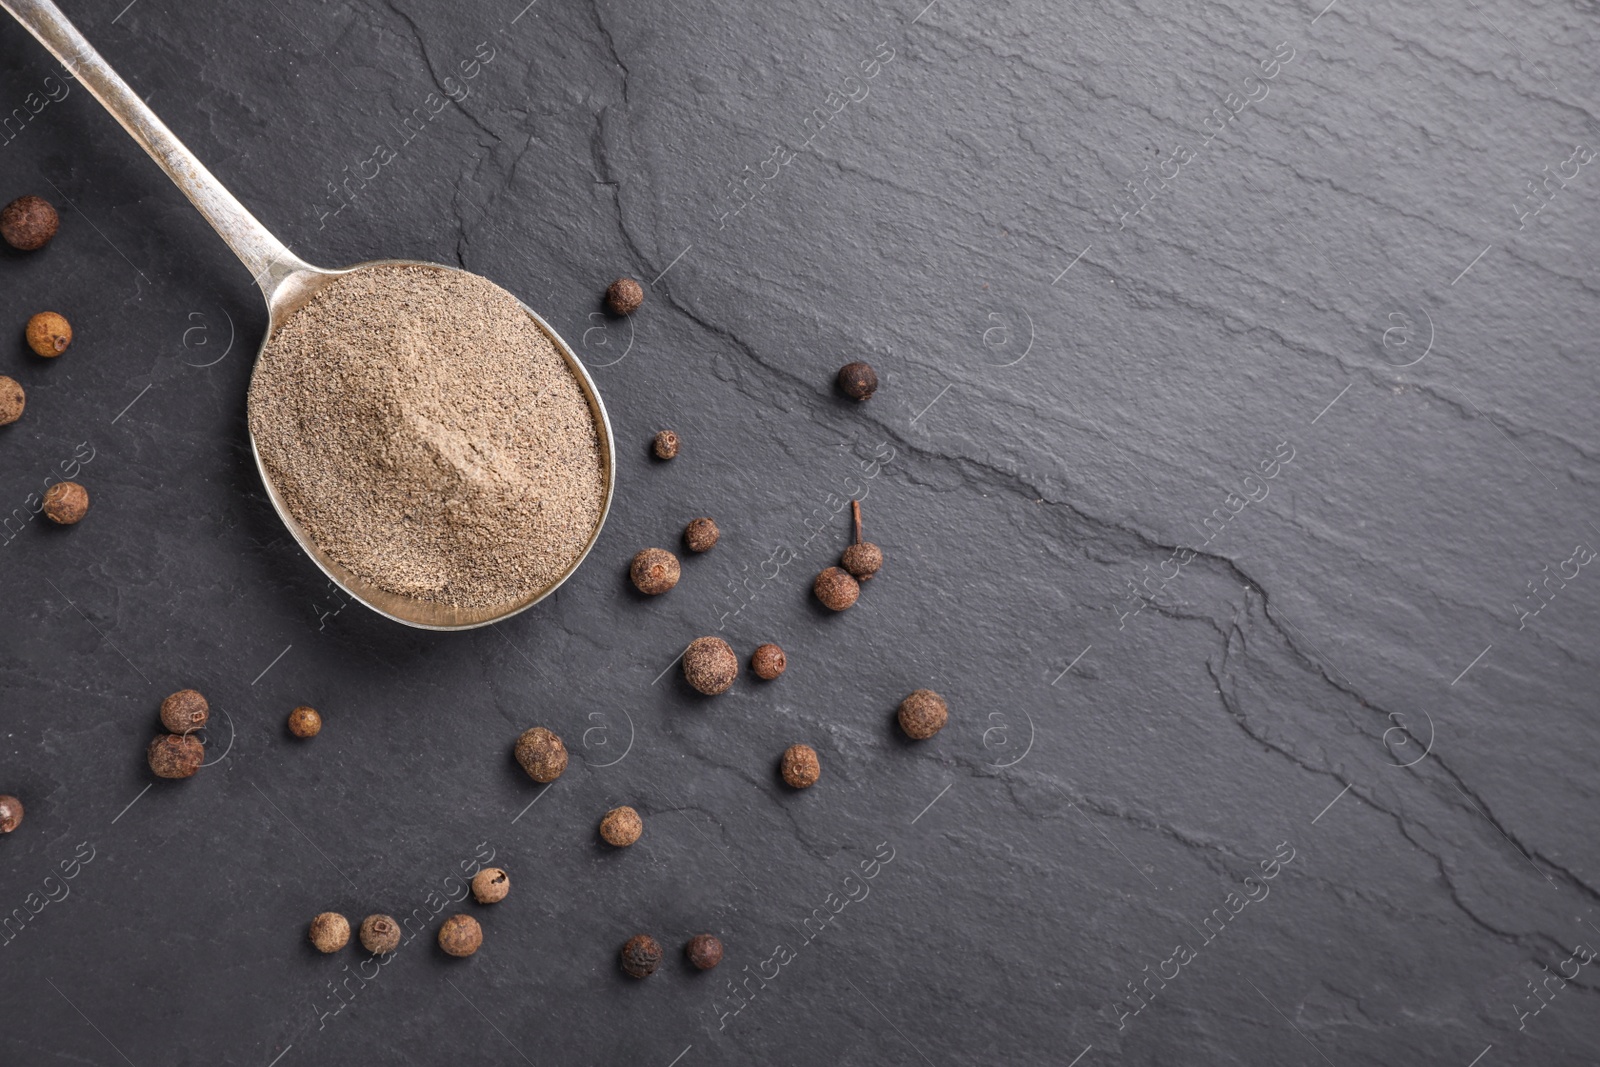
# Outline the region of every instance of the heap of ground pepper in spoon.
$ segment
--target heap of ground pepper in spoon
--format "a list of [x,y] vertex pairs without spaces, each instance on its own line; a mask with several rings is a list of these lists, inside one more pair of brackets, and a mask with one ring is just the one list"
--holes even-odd
[[419,266],[373,266],[339,276],[284,323],[261,354],[250,388],[249,423],[263,463],[287,508],[319,548],[364,580],[404,597],[471,608],[504,606],[537,593],[561,576],[582,553],[600,517],[604,493],[602,457],[594,419],[579,382],[551,341],[509,292],[474,275]]

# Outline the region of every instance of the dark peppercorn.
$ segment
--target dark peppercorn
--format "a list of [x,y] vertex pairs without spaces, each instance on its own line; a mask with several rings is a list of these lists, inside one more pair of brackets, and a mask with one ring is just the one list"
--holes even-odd
[[22,822],[24,815],[24,807],[21,801],[17,797],[9,795],[0,795],[0,833],[9,833],[15,830]]
[[629,806],[621,806],[606,813],[599,826],[601,837],[608,843],[617,847],[628,847],[640,839],[643,827],[642,820],[636,810]]
[[817,753],[812,747],[802,744],[793,744],[782,754],[781,771],[784,781],[790,786],[797,789],[809,788],[819,780],[821,772],[820,763]]
[[568,763],[568,753],[561,739],[551,731],[543,727],[533,727],[521,734],[515,745],[515,756],[521,766],[536,782],[547,783],[553,781],[563,773]]
[[26,402],[26,394],[21,384],[6,375],[0,375],[0,426],[8,425],[17,421],[23,414]]
[[350,935],[350,925],[343,915],[333,912],[325,912],[315,916],[310,925],[310,938],[314,946],[323,953],[330,953],[340,950],[348,943]]
[[59,216],[51,204],[38,196],[26,195],[10,202],[0,213],[0,235],[11,247],[24,251],[31,251],[43,248],[55,235],[59,226]]
[[147,761],[152,771],[159,777],[171,779],[182,779],[194,775],[204,762],[204,744],[196,737],[189,734],[182,735],[168,734],[154,738],[147,750]]
[[288,728],[295,737],[304,739],[318,736],[322,727],[322,719],[319,712],[308,706],[298,706],[291,711],[287,722]]
[[700,553],[707,551],[716,545],[719,539],[720,532],[714,520],[708,517],[701,517],[691,521],[685,529],[684,538],[686,546],[693,552]]
[[481,927],[473,917],[463,914],[450,916],[442,925],[438,935],[438,942],[442,950],[453,957],[468,957],[475,953],[481,946],[483,940]]
[[683,673],[689,684],[704,695],[718,695],[730,688],[737,676],[740,662],[726,641],[713,636],[697,638],[688,646],[683,658]]
[[654,938],[643,933],[628,939],[621,951],[621,968],[630,976],[641,979],[649,976],[655,972],[662,959],[662,950]]
[[365,918],[359,929],[359,939],[363,947],[369,952],[375,954],[383,954],[394,951],[399,945],[401,940],[401,933],[399,925],[390,915],[374,914]]
[[855,541],[844,550],[841,557],[841,566],[859,581],[865,581],[873,577],[883,564],[883,552],[876,544],[862,540],[861,508],[859,500],[852,500],[852,505],[855,533]]
[[878,376],[871,366],[864,362],[856,361],[845,365],[838,373],[838,385],[843,392],[854,399],[863,401],[872,398],[878,385]]
[[606,289],[606,303],[612,313],[619,316],[631,314],[641,306],[644,298],[644,291],[636,280],[624,277],[616,280]]
[[646,548],[635,555],[630,566],[630,578],[639,591],[648,595],[658,595],[671,590],[678,583],[681,573],[679,561],[674,554],[659,548]]
[[653,438],[652,447],[654,455],[660,460],[670,460],[676,457],[679,451],[680,442],[677,434],[670,430],[661,430]]
[[89,495],[82,485],[74,482],[59,482],[50,486],[43,496],[42,509],[47,518],[60,525],[70,525],[75,524],[84,518],[89,508]]
[[948,718],[948,708],[944,699],[936,692],[926,689],[919,689],[907,696],[900,705],[898,711],[898,720],[902,729],[910,738],[921,740],[931,738],[946,725]]
[[471,882],[471,890],[476,901],[481,904],[497,903],[505,899],[509,892],[510,884],[508,874],[501,868],[486,868],[476,873]]
[[69,322],[61,314],[46,311],[35,314],[28,321],[25,333],[27,343],[34,353],[45,358],[54,358],[62,354],[71,343],[73,332]]
[[854,605],[860,594],[860,586],[856,579],[843,569],[836,567],[825,568],[814,581],[814,593],[825,606],[835,611],[843,611]]
[[209,704],[202,694],[192,689],[183,689],[166,697],[160,707],[160,716],[163,726],[172,733],[179,734],[205,727],[209,717]]
[[686,946],[686,954],[692,964],[699,970],[708,970],[720,963],[723,957],[723,945],[717,937],[711,934],[700,934],[691,939]]
[[777,644],[765,643],[757,647],[753,654],[751,664],[753,670],[759,678],[770,681],[780,676],[786,670],[786,654]]

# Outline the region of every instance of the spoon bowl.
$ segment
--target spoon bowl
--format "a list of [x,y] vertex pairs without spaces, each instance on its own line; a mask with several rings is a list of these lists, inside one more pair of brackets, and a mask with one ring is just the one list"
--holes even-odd
[[[338,276],[374,266],[411,266],[465,274],[470,272],[426,261],[394,259],[368,261],[342,269],[324,269],[307,264],[280,242],[210,173],[94,49],[51,0],[0,0],[0,5],[34,35],[160,165],[252,273],[266,301],[270,320],[256,360],[286,322]],[[252,454],[271,504],[302,550],[340,589],[365,606],[394,621],[423,629],[456,630],[492,624],[531,607],[558,588],[582,563],[597,540],[612,501],[615,477],[614,446],[609,418],[595,384],[575,354],[548,322],[522,303],[532,322],[548,337],[577,380],[590,409],[600,453],[604,494],[595,524],[581,551],[563,572],[547,585],[511,602],[473,608],[416,599],[391,592],[359,576],[321,549],[288,509],[251,435]]]

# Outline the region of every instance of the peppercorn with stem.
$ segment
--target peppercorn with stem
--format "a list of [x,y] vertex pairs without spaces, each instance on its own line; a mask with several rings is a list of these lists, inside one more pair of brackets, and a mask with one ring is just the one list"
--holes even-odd
[[884,557],[881,549],[877,544],[862,540],[862,522],[860,500],[852,500],[855,541],[845,549],[841,556],[841,564],[856,580],[863,582],[872,578],[882,566]]

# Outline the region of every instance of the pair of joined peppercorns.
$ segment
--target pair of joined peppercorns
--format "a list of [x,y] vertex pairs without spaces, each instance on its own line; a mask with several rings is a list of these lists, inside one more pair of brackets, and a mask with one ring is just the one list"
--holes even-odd
[[859,401],[870,399],[874,394],[878,386],[878,376],[870,365],[861,361],[854,361],[843,366],[838,372],[837,381],[840,389],[848,396]]
[[684,677],[693,688],[705,695],[717,695],[723,693],[733,685],[739,670],[739,660],[725,640],[712,636],[694,639],[685,651],[682,664]]
[[644,292],[640,284],[632,278],[623,277],[616,280],[608,286],[605,296],[607,307],[613,314],[622,316],[631,314],[641,306],[644,298]]
[[471,956],[481,947],[483,939],[481,926],[472,916],[461,914],[450,916],[442,925],[438,935],[438,942],[441,949],[450,956],[461,958]]
[[708,551],[718,543],[720,532],[714,520],[708,517],[701,517],[691,521],[686,528],[684,534],[684,541],[689,550],[696,553],[702,553]]
[[656,433],[652,441],[652,450],[656,458],[662,460],[670,460],[676,457],[679,451],[680,443],[679,437],[673,430],[662,430]]
[[310,925],[309,936],[314,946],[323,953],[333,953],[345,947],[350,937],[350,926],[348,920],[341,914],[334,912],[323,912],[314,917]]
[[23,414],[26,403],[26,395],[22,385],[8,376],[0,375],[0,426],[8,425],[17,421]]
[[530,777],[541,784],[553,781],[563,773],[568,763],[568,753],[561,739],[551,731],[543,727],[533,727],[521,734],[516,742],[514,751],[516,759]]
[[162,725],[171,733],[182,734],[203,728],[209,720],[209,704],[204,695],[193,689],[183,689],[170,695],[163,700],[159,712]]
[[825,568],[815,579],[813,589],[817,599],[832,611],[843,611],[854,605],[861,594],[861,583],[871,579],[882,567],[884,558],[881,548],[875,544],[863,540],[861,532],[861,512],[859,500],[852,500],[855,540],[841,554],[841,566]]
[[636,810],[630,806],[621,806],[607,812],[599,825],[600,836],[608,843],[617,847],[627,847],[638,841],[642,834],[643,826],[642,819]]
[[74,482],[59,482],[51,485],[46,491],[42,501],[42,511],[51,521],[59,525],[73,525],[85,518],[89,505],[89,495],[84,487]]
[[820,761],[817,752],[810,746],[798,743],[790,746],[784,752],[781,759],[781,774],[786,784],[795,789],[805,789],[813,785],[819,780],[821,773]]
[[73,336],[70,324],[64,317],[55,312],[46,311],[35,314],[28,321],[25,332],[26,341],[32,351],[40,357],[54,358],[62,354],[70,344]]
[[924,740],[932,737],[947,724],[949,711],[946,701],[936,692],[926,689],[918,689],[906,697],[899,706],[897,714],[899,725],[908,737],[918,740]]
[[287,726],[292,735],[298,738],[305,739],[317,736],[322,728],[322,719],[319,712],[308,706],[301,705],[293,709],[288,717]]
[[33,251],[44,247],[55,235],[59,226],[59,215],[49,202],[37,196],[25,195],[14,200],[0,210],[0,235],[11,247],[23,251]]
[[383,914],[374,914],[366,917],[360,925],[358,935],[363,948],[374,954],[385,954],[393,951],[399,946],[401,939],[401,928],[393,917]]
[[191,733],[169,734],[155,737],[147,748],[147,762],[153,772],[159,777],[170,779],[183,779],[193,776],[204,763],[205,747],[202,741]]
[[658,548],[646,548],[635,555],[630,566],[630,579],[640,592],[649,595],[658,595],[673,589],[679,581],[681,570],[677,557],[669,551]]
[[15,830],[22,822],[24,815],[24,807],[19,798],[11,795],[0,795],[0,833],[9,833]]
[[510,882],[507,872],[499,868],[484,868],[475,875],[470,883],[472,892],[476,901],[481,904],[497,903],[505,899],[509,892]]

